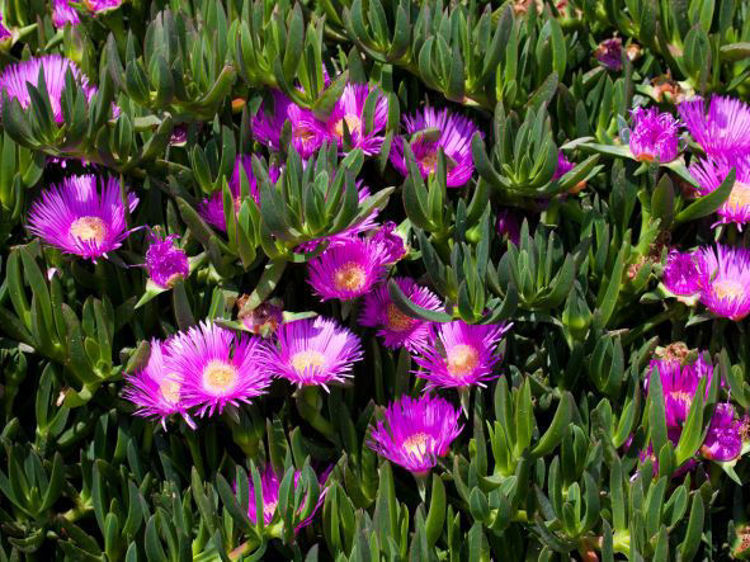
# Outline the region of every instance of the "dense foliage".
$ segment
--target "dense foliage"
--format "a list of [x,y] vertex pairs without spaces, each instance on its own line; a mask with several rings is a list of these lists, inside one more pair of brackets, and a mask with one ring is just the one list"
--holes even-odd
[[0,33],[0,393],[0,561],[23,560],[657,560],[715,560],[750,557],[750,526],[742,484],[750,471],[743,456],[750,448],[750,324],[750,155],[750,4],[737,0],[94,0],[3,0]]

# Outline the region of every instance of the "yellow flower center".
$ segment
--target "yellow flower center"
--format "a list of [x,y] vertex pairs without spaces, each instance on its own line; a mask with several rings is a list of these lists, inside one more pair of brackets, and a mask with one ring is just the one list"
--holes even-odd
[[438,155],[436,151],[428,152],[428,153],[421,157],[420,162],[422,166],[427,172],[428,174],[436,172],[438,160]]
[[321,352],[313,350],[304,350],[306,351],[301,351],[294,354],[291,359],[291,364],[293,368],[297,373],[302,374],[309,368],[322,367],[325,363],[325,357]]
[[274,515],[276,511],[278,504],[278,500],[270,501],[271,502],[264,503],[263,508],[264,519],[271,519]]
[[346,114],[343,118],[338,120],[334,127],[334,132],[339,138],[343,138],[344,134],[344,122],[346,122],[347,127],[351,136],[358,135],[362,128],[362,124],[359,116],[351,114]]
[[408,330],[412,327],[414,320],[399,310],[392,302],[387,305],[387,320],[388,328],[396,332],[400,332]]
[[171,405],[175,405],[179,402],[181,395],[181,383],[176,380],[165,378],[160,382],[159,386],[160,392],[164,401]]
[[94,216],[84,216],[77,219],[71,224],[69,232],[74,238],[84,242],[90,241],[101,242],[105,239],[107,232],[107,226],[102,218]]
[[714,283],[713,288],[714,294],[720,299],[736,299],[742,297],[744,294],[743,285],[735,280],[726,279]]
[[206,366],[203,371],[202,378],[204,388],[208,391],[214,394],[222,394],[230,392],[236,384],[239,376],[237,369],[233,365],[221,360],[212,360]]
[[337,290],[348,291],[358,291],[364,287],[366,280],[366,274],[365,269],[361,264],[354,262],[348,262],[337,269],[334,275],[334,285]]
[[736,182],[727,200],[726,205],[727,209],[741,209],[750,207],[750,185],[742,182]]
[[465,344],[458,344],[450,349],[447,354],[447,364],[448,372],[453,376],[457,378],[462,378],[472,373],[479,363],[479,353],[477,349],[472,346]]
[[311,128],[303,126],[298,126],[293,128],[292,133],[292,137],[296,140],[306,143],[313,141],[316,135],[314,131]]
[[420,432],[412,435],[405,439],[402,445],[403,450],[409,454],[414,455],[420,458],[424,457],[427,447],[427,443],[430,438],[426,433]]
[[681,405],[687,409],[689,409],[692,402],[694,398],[694,396],[687,392],[683,390],[679,391],[674,391],[669,393],[670,397]]

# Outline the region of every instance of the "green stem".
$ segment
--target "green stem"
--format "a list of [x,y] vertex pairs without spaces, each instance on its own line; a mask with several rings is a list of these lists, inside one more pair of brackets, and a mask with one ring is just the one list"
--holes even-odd
[[670,320],[679,315],[682,311],[682,306],[673,306],[652,317],[649,321],[648,321],[635,328],[623,336],[622,341],[623,346],[629,345],[631,343],[637,338],[653,329],[664,322]]
[[298,411],[303,418],[314,428],[333,442],[337,442],[337,434],[331,422],[321,415],[322,400],[319,394],[319,389],[314,386],[303,386],[295,392],[295,398]]

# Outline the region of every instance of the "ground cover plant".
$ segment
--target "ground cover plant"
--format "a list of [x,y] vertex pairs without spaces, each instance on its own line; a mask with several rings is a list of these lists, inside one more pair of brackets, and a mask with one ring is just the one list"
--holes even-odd
[[724,560],[750,557],[746,454],[750,448],[750,325],[750,4],[736,0],[299,0],[2,0],[0,12],[0,561],[477,560]]

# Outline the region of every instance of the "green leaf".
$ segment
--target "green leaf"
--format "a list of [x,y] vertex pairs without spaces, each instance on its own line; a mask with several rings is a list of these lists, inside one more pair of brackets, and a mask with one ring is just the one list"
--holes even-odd
[[408,316],[414,318],[426,320],[432,322],[441,323],[450,322],[453,317],[443,312],[426,309],[412,302],[403,292],[398,285],[395,280],[391,279],[388,283],[388,291],[390,297],[399,310]]
[[698,198],[676,215],[675,221],[679,223],[699,219],[714,213],[727,199],[731,192],[735,182],[736,174],[734,167],[727,175],[723,182],[716,190],[705,196]]
[[550,453],[561,441],[564,433],[572,421],[574,410],[574,401],[573,397],[569,392],[565,392],[562,397],[551,423],[549,427],[532,450],[531,453],[534,458],[539,458]]

